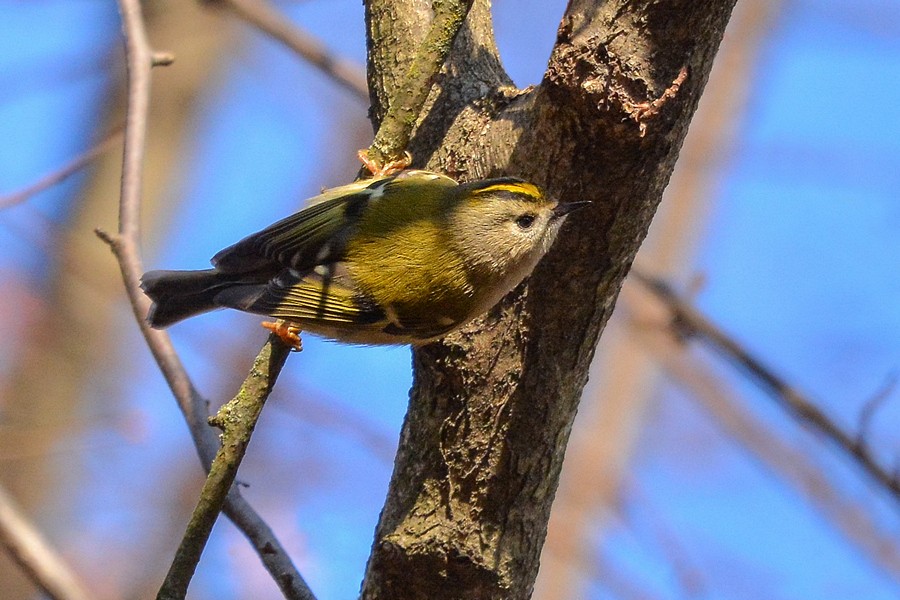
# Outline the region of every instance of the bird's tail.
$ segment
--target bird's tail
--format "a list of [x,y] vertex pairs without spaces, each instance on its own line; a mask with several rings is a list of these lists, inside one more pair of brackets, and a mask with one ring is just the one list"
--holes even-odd
[[235,275],[221,272],[214,269],[195,271],[151,271],[144,274],[141,280],[141,287],[145,293],[153,302],[147,318],[150,325],[155,328],[163,328],[188,317],[218,308],[214,298],[223,288],[234,284]]

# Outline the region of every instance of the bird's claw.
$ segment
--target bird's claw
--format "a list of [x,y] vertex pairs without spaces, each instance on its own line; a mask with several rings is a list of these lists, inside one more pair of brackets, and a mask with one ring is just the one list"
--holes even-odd
[[384,177],[392,175],[405,169],[412,163],[412,155],[406,150],[401,158],[389,161],[383,165],[379,165],[378,162],[370,158],[368,149],[362,149],[358,151],[358,156],[364,167],[372,173],[374,177]]
[[300,337],[301,328],[294,323],[279,319],[273,322],[267,321],[261,323],[262,327],[270,331],[275,335],[287,346],[298,352],[302,350],[302,341]]

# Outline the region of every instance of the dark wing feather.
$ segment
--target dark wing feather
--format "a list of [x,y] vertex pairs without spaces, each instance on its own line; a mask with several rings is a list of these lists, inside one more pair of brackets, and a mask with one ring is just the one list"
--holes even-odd
[[379,329],[387,323],[385,312],[373,302],[367,300],[356,290],[347,285],[345,277],[333,277],[314,272],[303,275],[293,271],[285,270],[265,284],[239,286],[219,292],[215,300],[218,305],[289,320],[302,324],[317,323],[330,327],[341,328],[370,326],[374,329]]
[[302,272],[310,270],[317,265],[341,260],[345,246],[368,202],[379,195],[381,188],[388,183],[389,179],[359,182],[327,191],[313,200],[314,204],[295,214],[283,219],[221,251],[212,258],[212,263],[220,272],[241,273],[279,266]]

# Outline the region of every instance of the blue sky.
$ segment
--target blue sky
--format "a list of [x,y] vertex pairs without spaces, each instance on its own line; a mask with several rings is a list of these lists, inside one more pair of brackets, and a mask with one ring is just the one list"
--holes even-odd
[[[890,1],[799,0],[785,3],[761,50],[737,146],[721,178],[693,271],[704,274],[708,283],[696,299],[702,309],[852,430],[863,405],[900,366],[900,114],[894,107],[900,94],[900,6]],[[310,338],[302,355],[292,357],[259,427],[241,476],[252,484],[247,493],[273,520],[322,600],[356,595],[391,469],[391,460],[371,450],[396,444],[411,378],[409,350],[347,347]],[[868,562],[795,492],[784,486],[670,385],[664,385],[634,462],[634,477],[708,582],[703,598],[900,598],[895,583]],[[366,132],[365,107],[275,44],[251,33],[228,60],[227,75],[205,92],[187,161],[189,175],[170,190],[181,199],[165,238],[145,241],[148,268],[203,268],[216,250],[298,208],[300,199],[353,176],[347,144],[333,138],[355,128]],[[0,1],[0,194],[21,188],[89,146],[111,82],[111,57],[121,53],[115,3],[97,0]],[[195,461],[181,420],[162,382],[133,331],[130,371],[136,382],[113,410],[137,415],[147,433],[137,441],[125,440],[119,431],[96,430],[90,448],[65,459],[81,465],[93,482],[58,539],[90,535],[125,553],[132,552],[135,533],[167,517],[156,504],[135,507],[135,498],[154,497],[170,463]],[[38,215],[62,221],[78,199],[80,176],[0,215],[0,293],[17,277],[40,289],[54,265],[26,233]],[[505,64],[519,86],[539,82],[564,3],[495,0],[497,38]],[[204,392],[224,398],[220,374],[205,340],[220,334],[237,361],[249,362],[265,336],[253,317],[215,312],[173,327],[172,336]],[[869,481],[776,409],[751,386],[736,381],[756,414],[785,438],[810,449],[889,530],[900,533],[896,512],[874,492]],[[294,20],[317,32],[339,55],[364,63],[364,29],[359,1],[282,3]],[[661,551],[624,526],[611,532],[602,548],[612,561],[661,598],[679,598],[678,584]],[[248,584],[238,576],[216,578],[248,559],[242,541],[228,523],[218,525],[192,592],[196,598],[246,597]],[[896,392],[873,421],[871,442],[888,465],[900,452],[900,398]],[[323,404],[355,425],[344,431],[314,407]],[[0,353],[0,374],[16,360],[9,348]],[[344,161],[348,172],[320,168],[329,161]],[[599,583],[588,590],[591,599],[609,597]],[[135,471],[161,473],[158,478],[129,479]],[[276,597],[270,584],[260,583],[263,596]]]

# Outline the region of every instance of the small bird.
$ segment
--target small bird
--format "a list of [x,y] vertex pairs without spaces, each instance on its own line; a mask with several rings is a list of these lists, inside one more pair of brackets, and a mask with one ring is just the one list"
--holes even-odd
[[220,251],[211,260],[214,269],[195,271],[151,271],[143,275],[141,287],[153,302],[147,319],[153,328],[163,328],[188,317],[224,306],[279,319],[262,324],[298,350],[301,329],[336,340],[356,344],[421,344],[436,340],[487,311],[528,275],[553,242],[567,214],[589,202],[560,203],[545,196],[539,187],[517,178],[503,177],[460,184],[441,174],[420,170],[406,170],[394,175],[365,180],[328,190],[310,200],[304,209]]

